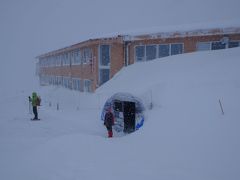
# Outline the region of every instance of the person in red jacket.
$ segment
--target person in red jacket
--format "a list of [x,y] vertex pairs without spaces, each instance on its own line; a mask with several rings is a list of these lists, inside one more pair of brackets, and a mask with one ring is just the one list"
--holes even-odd
[[114,117],[112,111],[111,113],[111,109],[108,109],[108,110],[105,115],[104,121],[104,125],[106,126],[108,133],[108,137],[111,138],[113,136],[112,127],[114,124]]

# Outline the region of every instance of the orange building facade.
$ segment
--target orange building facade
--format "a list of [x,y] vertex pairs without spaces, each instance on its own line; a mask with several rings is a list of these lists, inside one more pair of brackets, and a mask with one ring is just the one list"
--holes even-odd
[[135,63],[152,60],[158,58],[185,53],[208,50],[214,50],[238,47],[240,46],[240,28],[238,27],[230,28],[218,28],[210,29],[175,32],[170,32],[135,35],[120,35],[113,37],[102,38],[96,39],[92,39],[60,49],[49,52],[38,56],[37,68],[37,72],[39,79],[41,85],[49,85],[60,86],[82,92],[93,92],[100,86],[110,79],[123,67]]

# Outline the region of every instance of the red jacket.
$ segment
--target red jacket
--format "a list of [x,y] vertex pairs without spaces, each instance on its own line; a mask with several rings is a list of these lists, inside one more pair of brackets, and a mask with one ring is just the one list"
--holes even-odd
[[107,127],[110,127],[114,125],[114,117],[112,113],[113,112],[108,111],[105,115],[104,121],[104,125]]

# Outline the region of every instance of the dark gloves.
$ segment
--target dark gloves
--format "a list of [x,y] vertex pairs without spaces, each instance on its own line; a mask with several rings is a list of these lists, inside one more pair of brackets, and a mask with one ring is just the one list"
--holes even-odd
[[29,95],[28,99],[29,97],[29,103],[31,101],[31,97]]

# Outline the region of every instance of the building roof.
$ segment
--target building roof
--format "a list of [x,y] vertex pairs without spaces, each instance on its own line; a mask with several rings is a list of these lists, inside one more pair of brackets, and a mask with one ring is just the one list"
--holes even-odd
[[74,50],[74,49],[88,46],[92,44],[101,43],[107,43],[117,41],[122,43],[124,41],[129,41],[149,39],[166,38],[188,37],[197,36],[217,35],[228,34],[240,34],[240,21],[231,21],[226,23],[220,22],[222,23],[200,23],[188,25],[167,26],[161,27],[156,27],[144,29],[139,29],[135,31],[131,31],[120,33],[120,35],[116,33],[109,34],[101,38],[97,38],[91,39],[84,41],[56,50],[37,56],[36,58],[40,58],[49,56],[62,53],[68,51]]

